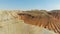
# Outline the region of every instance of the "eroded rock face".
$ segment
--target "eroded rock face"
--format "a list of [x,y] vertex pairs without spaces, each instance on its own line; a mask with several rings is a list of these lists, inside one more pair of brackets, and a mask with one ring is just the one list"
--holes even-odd
[[52,12],[51,10],[51,15],[54,17],[60,22],[60,10],[53,10]]
[[36,12],[32,11],[29,11],[23,12],[17,15],[20,15],[21,19],[24,20],[25,23],[34,25],[41,26],[50,30],[54,31],[55,33],[59,33],[60,34],[60,26],[59,28],[60,24],[60,20],[59,22],[60,18],[59,20],[60,16],[58,15],[60,15],[60,11],[55,11],[57,10],[53,11],[50,12],[46,11],[45,12],[43,11],[34,11]]
[[[17,12],[13,11],[0,11],[0,34],[55,34],[54,32],[48,30],[43,28],[44,27],[40,27],[32,25],[30,25],[23,22],[25,21],[23,21],[25,17],[24,15],[23,20],[20,19],[20,16],[18,16]],[[27,18],[25,19],[30,18],[29,20],[30,22],[31,17],[29,17],[26,15]],[[32,20],[35,21],[35,18]],[[37,18],[37,20],[38,20],[38,19]],[[27,21],[27,20],[26,19],[26,21]],[[49,33],[47,33],[47,32],[48,32]]]

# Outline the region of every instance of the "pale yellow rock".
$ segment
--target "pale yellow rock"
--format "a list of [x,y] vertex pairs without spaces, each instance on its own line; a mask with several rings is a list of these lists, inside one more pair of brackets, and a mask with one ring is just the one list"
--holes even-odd
[[16,15],[17,12],[12,11],[14,12],[10,11],[2,11],[4,12],[0,11],[0,34],[56,34],[53,32],[48,30],[43,28],[43,27],[34,26],[34,25],[25,24],[23,20],[19,20],[14,17],[17,17],[17,13]]

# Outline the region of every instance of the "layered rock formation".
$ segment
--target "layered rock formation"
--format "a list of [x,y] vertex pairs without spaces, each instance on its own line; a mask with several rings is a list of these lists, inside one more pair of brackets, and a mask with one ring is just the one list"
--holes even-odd
[[54,10],[50,11],[42,10],[35,10],[31,11],[23,11],[22,13],[18,13],[18,15],[22,18],[20,19],[24,20],[25,23],[38,26],[46,28],[46,29],[54,31],[55,33],[59,33],[60,34],[60,10]]
[[[41,22],[42,22],[42,24],[44,23],[42,20],[44,20],[45,21],[44,18],[42,19],[43,16],[41,16],[41,18],[39,16],[37,17],[37,16],[39,12],[35,12],[35,13],[33,12],[31,15],[30,14],[27,14],[27,15],[24,14],[23,16],[25,17],[23,17],[23,20],[21,19],[21,15],[17,15],[23,12],[20,12],[19,10],[3,10],[3,11],[0,11],[0,34],[56,34],[53,31],[50,31],[42,27],[34,26],[34,25],[29,25],[29,24],[26,24],[27,22],[31,24],[31,23],[34,23],[36,21],[37,22],[36,24],[40,22],[39,19],[42,19]],[[37,14],[36,17],[34,17],[35,16],[35,13]],[[25,20],[26,20],[26,23],[25,23]],[[32,15],[33,13],[34,15]],[[44,16],[45,18],[47,18]],[[30,12],[27,12],[30,13]],[[44,13],[42,12],[44,14]],[[29,15],[27,16],[27,15]],[[31,17],[31,16],[33,16]],[[26,18],[24,19],[24,18]],[[29,20],[29,22],[28,21]],[[30,21],[30,20],[32,20]],[[36,20],[34,21],[34,20]],[[27,18],[26,17],[27,17]],[[37,18],[38,18],[38,19]],[[36,19],[37,19],[37,20]],[[38,22],[39,21],[39,22]],[[47,22],[47,21],[46,22]]]

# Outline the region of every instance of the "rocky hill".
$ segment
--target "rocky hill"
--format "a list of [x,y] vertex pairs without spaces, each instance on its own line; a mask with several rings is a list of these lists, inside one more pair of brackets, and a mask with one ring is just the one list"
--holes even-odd
[[55,33],[59,33],[60,34],[60,10],[54,10],[50,11],[42,10],[34,10],[32,11],[23,11],[22,13],[18,13],[18,15],[22,18],[20,19],[24,20],[25,23],[33,25],[40,26],[41,28],[41,26],[49,30],[51,30],[55,32]]
[[[28,13],[30,13],[30,14],[27,14],[27,12],[26,13],[23,13],[20,10],[0,10],[0,34],[55,34],[53,31],[50,31],[49,30],[42,27],[38,27],[38,26],[30,25],[30,24],[26,24],[26,22],[31,23],[31,24],[34,23],[34,20],[35,20],[35,22],[37,22],[36,24],[40,22],[37,22],[39,19],[42,19],[41,22],[44,23],[42,22],[44,19],[42,19],[42,17],[45,15],[42,15],[42,17],[41,18],[39,17],[38,13],[40,13],[40,12],[37,12],[37,13],[35,12],[35,13],[33,12],[33,13],[31,12],[31,13],[29,12]],[[24,17],[23,17],[23,20],[21,19],[22,14]],[[35,13],[37,14],[36,16]],[[32,15],[34,13],[34,15]],[[25,17],[27,17],[26,19]],[[38,14],[38,17],[37,17]],[[45,14],[43,13],[43,14]],[[24,19],[25,18],[25,20]],[[37,18],[39,18],[37,19]],[[25,20],[27,20],[25,21]],[[29,20],[29,22],[28,21]],[[30,21],[30,20],[32,20]],[[32,14],[31,13],[32,13]],[[46,18],[46,17],[45,17]],[[45,19],[46,20],[46,19]],[[33,20],[33,21],[32,21]],[[48,33],[47,33],[48,32]]]

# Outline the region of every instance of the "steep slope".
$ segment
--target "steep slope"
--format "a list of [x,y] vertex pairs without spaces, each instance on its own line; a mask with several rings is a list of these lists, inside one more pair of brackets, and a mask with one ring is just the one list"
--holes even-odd
[[[31,25],[24,23],[24,21],[19,19],[18,17],[19,17],[17,13],[20,13],[14,10],[10,11],[12,10],[5,10],[7,11],[3,10],[5,11],[0,11],[0,34],[55,34],[54,32],[48,30],[43,28],[44,27],[40,27],[32,25]],[[49,33],[47,33],[47,32],[48,32]]]
[[[18,14],[18,15],[20,15],[21,19],[24,20],[25,23],[27,23],[27,24],[32,24],[32,25],[42,26],[43,27],[53,31],[60,34],[60,27],[59,27],[60,26],[59,20],[57,19],[59,16],[58,15],[60,15],[58,10],[58,13],[56,13],[57,11],[54,12],[52,11],[50,12],[42,10],[42,11],[26,11]],[[57,15],[57,18],[54,17],[55,15]],[[58,15],[57,14],[58,14]]]

